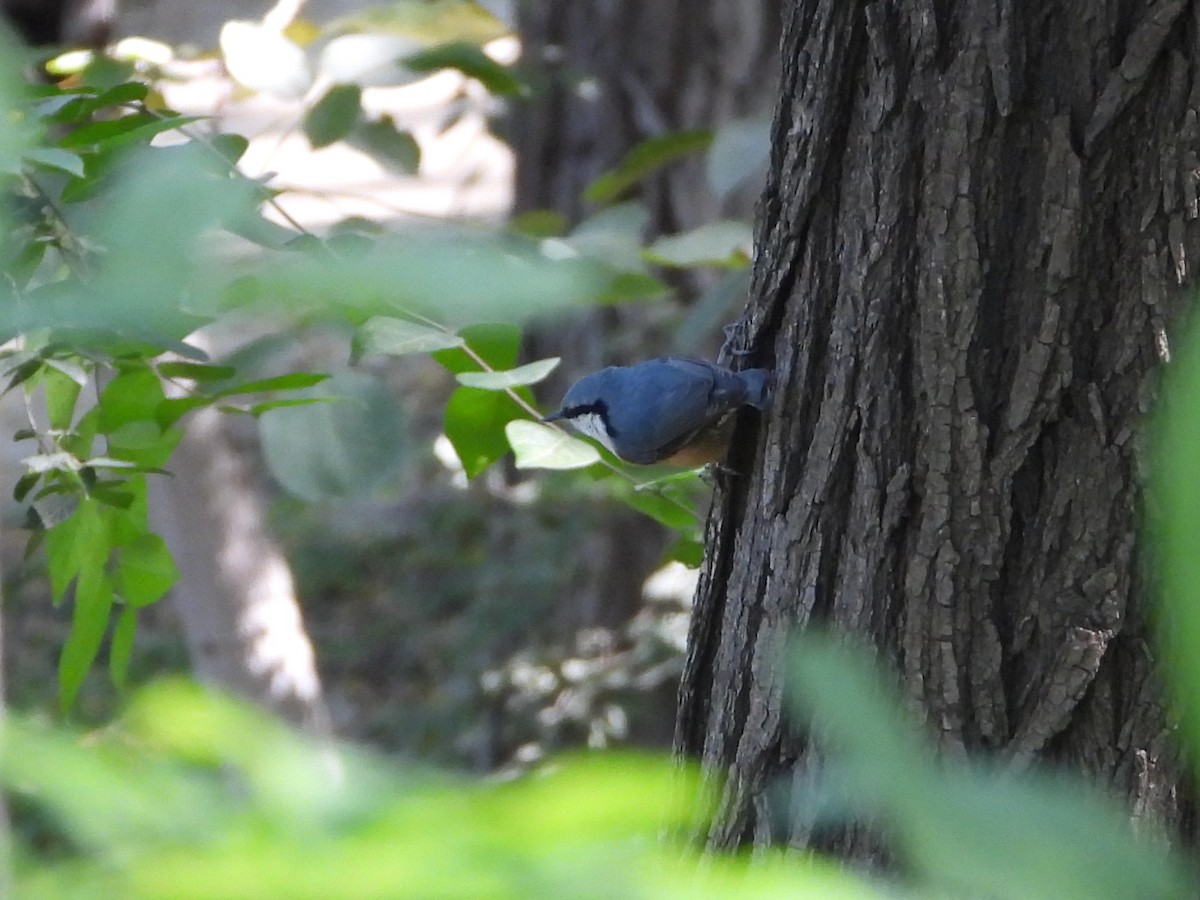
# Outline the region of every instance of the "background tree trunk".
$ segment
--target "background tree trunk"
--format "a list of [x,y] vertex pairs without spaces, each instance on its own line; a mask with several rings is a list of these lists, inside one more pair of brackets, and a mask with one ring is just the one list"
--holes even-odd
[[[1130,802],[1134,811],[1190,833],[1194,828],[1154,679],[1136,527],[1140,490],[1138,434],[1167,345],[1165,326],[1196,253],[1200,85],[1200,4],[1175,0],[1108,4],[791,0],[785,10],[782,101],[774,128],[772,163],[757,231],[758,259],[746,329],[749,363],[776,367],[775,407],[756,437],[746,422],[731,466],[739,472],[714,505],[680,703],[676,746],[728,781],[708,844],[809,842],[803,827],[772,807],[764,788],[807,778],[816,752],[781,719],[779,646],[790,630],[818,620],[868,637],[897,669],[913,706],[946,752],[987,750],[1017,761],[1049,760],[1082,770]],[[856,856],[876,853],[860,835],[838,838],[837,850]]]
[[[777,97],[780,0],[661,0],[652,4],[631,0],[584,0],[568,3],[551,0],[521,0],[518,7],[518,31],[522,39],[523,65],[534,77],[538,94],[515,111],[512,139],[516,160],[515,210],[553,209],[575,223],[587,214],[584,190],[639,142],[678,130],[719,127],[731,120],[768,114]],[[722,215],[748,214],[755,197],[744,194],[721,200],[707,188],[702,158],[688,160],[641,184],[641,196],[651,214],[650,235],[691,228]]]
[[[592,211],[582,196],[588,186],[643,140],[679,130],[718,127],[736,118],[768,114],[777,84],[779,0],[716,0],[643,3],[636,0],[520,1],[517,7],[523,66],[536,83],[535,97],[514,109],[509,129],[516,160],[514,212],[553,209],[574,226]],[[667,546],[661,527],[628,511],[614,516],[611,526],[593,538],[587,557],[597,560],[594,577],[577,592],[580,625],[622,623],[641,607],[641,586]],[[668,349],[645,323],[644,310],[603,310],[577,324],[532,336],[537,355],[561,355],[566,362],[546,392],[556,397],[579,376],[612,363],[635,360]],[[750,215],[754,197],[744,194],[719,199],[707,187],[703,159],[697,156],[643,181],[637,192],[649,213],[646,238],[693,227],[722,215]],[[619,330],[623,335],[619,349],[610,338]]]
[[174,476],[151,481],[152,522],[168,543],[181,575],[170,596],[179,614],[197,677],[204,681],[258,703],[319,737],[331,735],[330,717],[321,690],[312,644],[306,631],[288,563],[265,521],[264,502],[244,452],[233,449],[222,413],[209,407],[189,417],[185,434],[171,461]]

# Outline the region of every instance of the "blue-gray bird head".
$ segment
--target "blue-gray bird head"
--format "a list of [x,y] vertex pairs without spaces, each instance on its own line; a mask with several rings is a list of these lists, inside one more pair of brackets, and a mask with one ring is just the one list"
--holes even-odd
[[692,466],[717,460],[725,450],[720,441],[713,441],[736,409],[748,405],[766,411],[770,401],[770,372],[759,368],[736,372],[704,361],[665,357],[626,367],[610,367],[581,378],[566,392],[560,409],[544,421],[565,420],[581,433],[593,438],[623,460],[640,465],[673,460]]

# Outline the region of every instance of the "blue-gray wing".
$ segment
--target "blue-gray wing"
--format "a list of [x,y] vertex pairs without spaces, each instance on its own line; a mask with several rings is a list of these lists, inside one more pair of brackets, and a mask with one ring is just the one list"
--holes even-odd
[[626,457],[635,462],[653,462],[663,457],[664,451],[686,442],[687,438],[711,424],[738,403],[729,392],[738,388],[721,384],[720,370],[708,364],[671,358],[649,361],[630,368],[623,382],[622,402],[610,405],[609,422]]

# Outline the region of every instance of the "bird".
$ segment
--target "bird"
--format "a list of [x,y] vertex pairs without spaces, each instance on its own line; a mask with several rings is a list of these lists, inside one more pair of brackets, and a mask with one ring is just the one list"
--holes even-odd
[[733,414],[745,405],[766,412],[771,402],[771,373],[765,369],[733,370],[707,361],[667,356],[624,367],[608,367],[580,378],[567,391],[558,410],[542,419],[546,422],[562,421],[595,440],[625,462],[641,465],[667,463],[695,468],[716,462],[723,456],[731,436]]

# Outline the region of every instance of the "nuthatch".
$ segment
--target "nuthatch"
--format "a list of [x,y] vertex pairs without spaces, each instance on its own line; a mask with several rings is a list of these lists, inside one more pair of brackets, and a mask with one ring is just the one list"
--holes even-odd
[[770,403],[770,373],[762,368],[735,371],[704,361],[671,357],[664,357],[627,367],[610,367],[581,378],[566,392],[560,410],[546,417],[544,421],[565,420],[581,433],[595,439],[621,459],[638,465],[663,462],[694,467],[720,460],[729,442],[733,413],[745,404],[764,412]]

